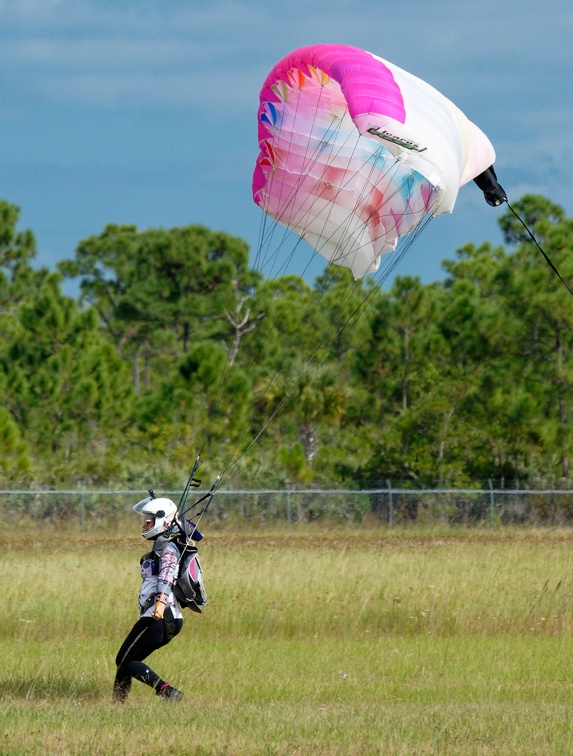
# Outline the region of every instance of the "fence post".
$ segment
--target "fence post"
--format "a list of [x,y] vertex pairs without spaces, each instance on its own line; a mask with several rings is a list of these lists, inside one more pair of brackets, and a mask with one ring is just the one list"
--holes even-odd
[[490,526],[493,527],[494,525],[494,511],[495,507],[492,480],[488,479],[489,488],[490,492],[489,496],[490,502]]
[[80,495],[80,528],[83,533],[86,529],[85,514],[85,498],[84,491],[82,488]]
[[551,526],[555,525],[556,511],[556,507],[554,491],[555,487],[555,481],[553,481],[551,488],[550,502],[551,508]]
[[291,526],[291,512],[290,493],[290,489],[287,487],[285,491],[286,495],[286,511],[287,527],[290,528]]
[[393,522],[393,498],[391,486],[391,482],[389,479],[386,481],[388,490],[389,497],[388,502],[388,525],[391,529]]

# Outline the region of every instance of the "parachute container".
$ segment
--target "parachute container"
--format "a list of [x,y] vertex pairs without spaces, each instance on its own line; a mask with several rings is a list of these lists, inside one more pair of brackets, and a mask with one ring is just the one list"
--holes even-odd
[[197,613],[201,613],[201,607],[205,606],[207,602],[207,596],[204,585],[202,568],[199,559],[197,548],[188,548],[181,561],[179,576],[173,587],[173,592],[177,600],[181,607],[189,608]]

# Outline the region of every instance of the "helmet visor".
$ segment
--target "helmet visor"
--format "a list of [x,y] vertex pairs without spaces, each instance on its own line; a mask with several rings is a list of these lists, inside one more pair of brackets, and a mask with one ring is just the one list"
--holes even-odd
[[153,499],[150,497],[146,497],[133,506],[133,511],[137,513],[138,514],[146,516],[144,515],[148,514],[143,511],[144,507]]

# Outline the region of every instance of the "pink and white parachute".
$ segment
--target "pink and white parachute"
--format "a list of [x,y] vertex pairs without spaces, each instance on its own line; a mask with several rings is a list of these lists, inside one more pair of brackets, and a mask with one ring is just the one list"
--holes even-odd
[[329,261],[350,268],[357,279],[378,269],[381,254],[395,249],[399,238],[414,231],[424,217],[452,211],[460,187],[486,170],[496,159],[490,140],[454,104],[427,83],[369,52],[343,45],[323,44],[297,49],[275,65],[262,87],[258,112],[259,152],[253,179],[253,199],[270,216],[297,233]]

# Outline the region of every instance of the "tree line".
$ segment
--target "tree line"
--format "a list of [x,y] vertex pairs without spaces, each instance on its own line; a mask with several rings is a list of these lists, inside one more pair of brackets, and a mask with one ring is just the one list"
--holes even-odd
[[[490,479],[500,486],[569,485],[573,393],[573,299],[541,256],[528,227],[566,281],[573,281],[573,223],[559,206],[542,196],[526,195],[513,206],[528,228],[508,209],[499,219],[504,245],[466,243],[444,266],[445,280],[425,285],[415,276],[398,276],[386,292],[372,279],[353,281],[348,270],[331,265],[311,285],[299,276],[264,277],[249,262],[249,247],[242,239],[198,225],[142,231],[132,225],[112,225],[79,243],[73,259],[60,262],[54,270],[35,267],[36,243],[32,230],[18,230],[19,208],[0,200],[0,484],[4,487],[110,486],[180,488],[200,449],[207,478],[224,468],[228,482],[241,487],[314,486],[378,487],[390,480],[413,486],[481,486]],[[80,283],[77,298],[63,293],[66,279]]]

